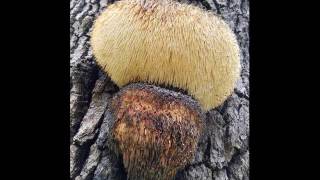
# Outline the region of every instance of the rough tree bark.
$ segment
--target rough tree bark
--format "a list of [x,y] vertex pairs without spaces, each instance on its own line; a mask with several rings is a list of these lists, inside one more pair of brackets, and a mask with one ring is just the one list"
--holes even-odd
[[[118,91],[118,87],[112,83],[110,79],[99,70],[95,63],[89,42],[92,25],[95,18],[109,4],[114,2],[103,0],[71,0],[70,5],[70,74],[71,78],[70,87],[70,178],[78,180],[101,179],[124,179],[125,175],[123,167],[114,154],[111,152],[106,144],[108,134],[110,130],[110,113],[107,107],[108,102],[114,93]],[[208,10],[214,11],[224,19],[231,27],[236,34],[241,50],[241,64],[242,68],[241,75],[234,92],[222,105],[206,113],[205,130],[200,142],[193,162],[177,174],[176,179],[205,179],[228,180],[244,180],[249,179],[249,151],[248,147],[249,129],[249,40],[248,32],[249,14],[249,0],[193,0],[194,3]]]

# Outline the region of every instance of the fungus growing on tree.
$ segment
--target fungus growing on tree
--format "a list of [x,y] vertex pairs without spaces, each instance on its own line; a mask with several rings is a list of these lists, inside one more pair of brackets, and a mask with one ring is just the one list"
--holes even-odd
[[[114,96],[111,105],[115,123],[112,131],[116,149],[122,156],[124,166],[128,175],[128,179],[173,179],[177,171],[185,166],[191,161],[196,150],[197,144],[203,128],[203,122],[202,112],[217,107],[230,95],[240,74],[240,63],[239,48],[234,34],[225,22],[215,15],[192,5],[183,4],[172,0],[122,0],[110,5],[95,21],[92,33],[91,42],[93,53],[99,66],[103,69],[120,88],[119,92]],[[164,88],[160,86],[177,88],[185,92],[185,94]]]

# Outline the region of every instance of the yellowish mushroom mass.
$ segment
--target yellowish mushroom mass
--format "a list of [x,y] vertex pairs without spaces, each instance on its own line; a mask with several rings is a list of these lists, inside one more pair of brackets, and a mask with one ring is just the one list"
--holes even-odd
[[201,9],[193,5],[182,4],[168,0],[148,0],[145,2],[138,0],[123,0],[110,5],[97,19],[94,24],[91,40],[92,49],[97,62],[118,86],[121,87],[133,82],[146,82],[154,84],[162,84],[177,87],[185,90],[198,101],[204,110],[208,110],[216,107],[222,103],[232,92],[240,73],[240,63],[239,48],[235,36],[226,23],[214,14]]

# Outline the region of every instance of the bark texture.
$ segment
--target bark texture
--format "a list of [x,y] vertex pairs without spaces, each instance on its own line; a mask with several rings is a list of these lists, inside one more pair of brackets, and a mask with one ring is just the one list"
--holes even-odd
[[[110,180],[125,179],[126,177],[122,163],[112,151],[108,148],[108,138],[112,124],[112,120],[108,104],[113,94],[119,90],[117,86],[111,81],[109,77],[100,71],[94,61],[89,41],[92,25],[95,18],[98,15],[113,1],[101,0],[70,0],[70,75],[71,79],[70,86],[70,178],[77,180],[99,180],[106,179]],[[248,0],[200,0],[194,1],[183,0],[181,1],[194,3],[208,10],[216,12],[219,15],[229,24],[237,36],[241,51],[241,65],[242,69],[240,78],[233,94],[220,106],[207,112],[205,122],[205,129],[203,134],[197,147],[197,151],[193,161],[182,170],[177,173],[176,178],[178,180],[188,179],[243,180],[249,179],[249,151],[248,147],[249,131],[249,36],[248,32],[249,26],[249,4]]]

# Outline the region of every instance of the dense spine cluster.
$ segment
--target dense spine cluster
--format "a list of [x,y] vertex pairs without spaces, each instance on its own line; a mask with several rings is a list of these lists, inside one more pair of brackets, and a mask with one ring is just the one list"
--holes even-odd
[[146,82],[152,84],[163,84],[177,87],[186,91],[199,102],[203,110],[208,110],[221,104],[233,91],[236,81],[240,74],[240,63],[239,48],[234,34],[224,21],[212,13],[206,11],[195,6],[168,0],[148,0],[144,1],[136,0],[123,0],[110,5],[98,18],[95,22],[92,34],[91,42],[94,54],[98,63],[118,86],[122,87],[130,83],[137,82]]

